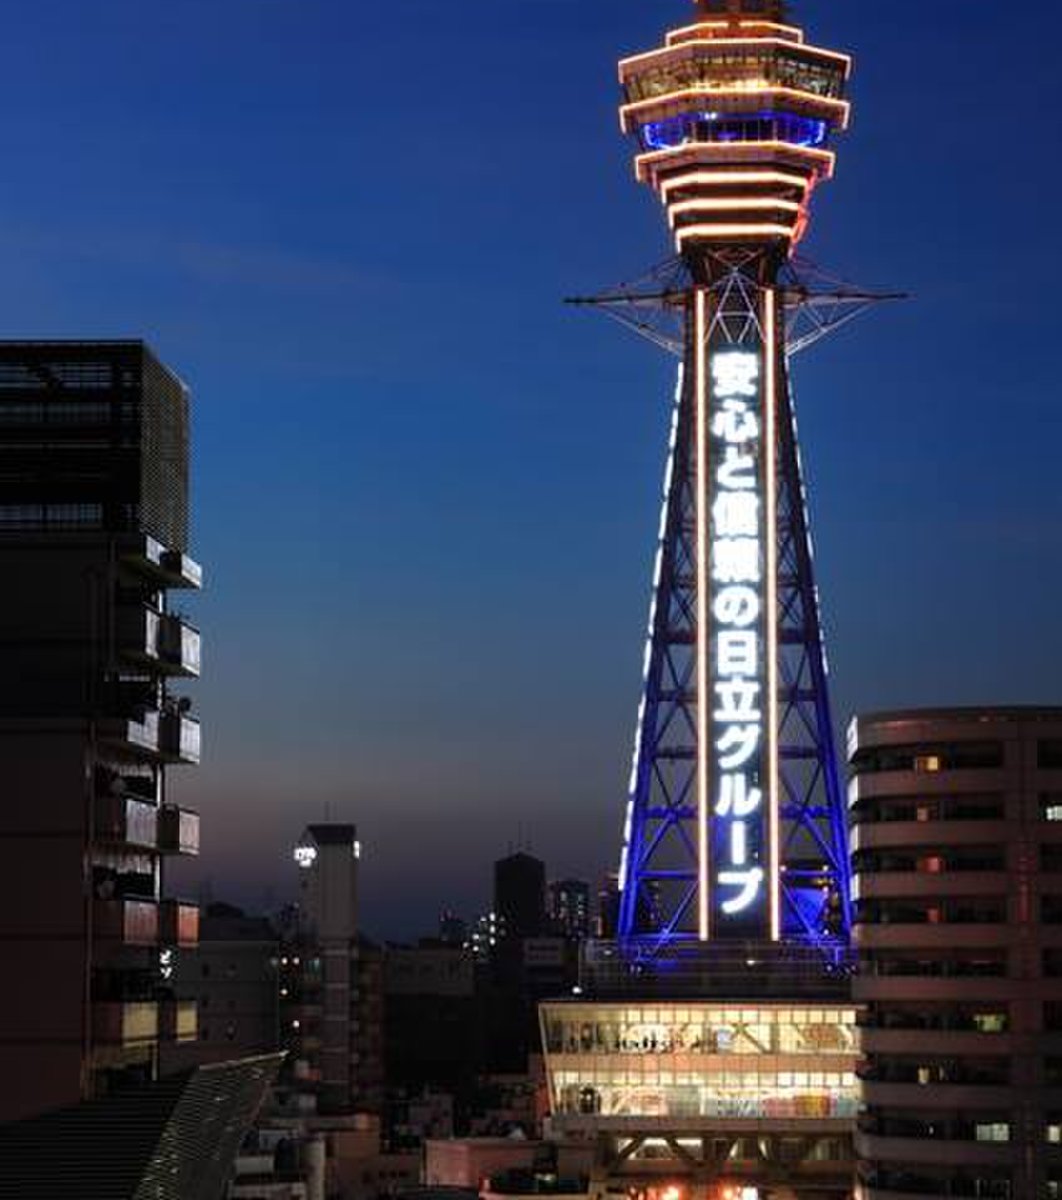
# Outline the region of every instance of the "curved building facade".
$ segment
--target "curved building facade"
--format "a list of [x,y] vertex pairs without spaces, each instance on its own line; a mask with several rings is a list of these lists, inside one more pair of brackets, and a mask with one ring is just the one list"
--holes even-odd
[[900,711],[856,718],[849,729],[849,798],[854,872],[855,938],[861,964],[853,998],[862,1005],[861,1110],[858,1132],[859,1200],[909,1200],[914,1197],[972,1197],[1013,1200],[1062,1197],[1062,708]]

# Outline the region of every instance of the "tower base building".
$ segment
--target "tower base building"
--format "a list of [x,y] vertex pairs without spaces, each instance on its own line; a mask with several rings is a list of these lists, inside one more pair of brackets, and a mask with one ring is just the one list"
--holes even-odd
[[821,955],[752,944],[723,951],[715,947],[654,970],[646,965],[634,972],[616,944],[590,943],[580,997],[543,1003],[540,1012],[548,1080],[552,1136],[567,1141],[587,1140],[595,1147],[591,1194],[682,1200],[851,1200],[854,1176],[853,1135],[857,1103],[856,1010],[850,1000],[847,971],[825,972]]

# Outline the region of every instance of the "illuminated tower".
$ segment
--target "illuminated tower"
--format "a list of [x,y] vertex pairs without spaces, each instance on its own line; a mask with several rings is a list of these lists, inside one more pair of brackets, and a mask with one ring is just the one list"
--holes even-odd
[[832,283],[794,256],[815,187],[833,173],[831,138],[847,125],[847,57],[809,46],[773,0],[699,0],[697,22],[668,35],[665,47],[621,62],[623,129],[637,140],[636,172],[665,205],[678,256],[651,273],[649,287],[625,287],[591,302],[680,357],[623,855],[618,940],[586,943],[578,991],[539,1006],[553,1133],[592,1146],[591,1195],[597,1200],[620,1194],[654,1200],[851,1200],[856,1172],[853,1139],[858,1101],[856,1011],[850,997],[849,888],[846,836],[805,500],[788,376],[788,358],[880,297]]
[[787,368],[795,312],[811,293],[795,276],[791,257],[806,228],[812,194],[834,171],[833,136],[847,126],[849,57],[809,45],[776,0],[697,0],[697,21],[667,35],[665,46],[620,62],[622,128],[637,142],[636,173],[661,199],[675,240],[677,274],[657,299],[680,316],[683,360],[673,418],[640,711],[621,864],[620,940],[633,952],[655,955],[706,942],[779,942],[841,947],[848,941],[849,897],[846,836],[799,452]]

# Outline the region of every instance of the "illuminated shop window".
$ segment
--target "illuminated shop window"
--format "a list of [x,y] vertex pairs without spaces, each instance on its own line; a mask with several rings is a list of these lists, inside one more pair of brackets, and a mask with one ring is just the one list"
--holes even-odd
[[975,1123],[975,1140],[981,1142],[1010,1142],[1010,1125],[1006,1122]]

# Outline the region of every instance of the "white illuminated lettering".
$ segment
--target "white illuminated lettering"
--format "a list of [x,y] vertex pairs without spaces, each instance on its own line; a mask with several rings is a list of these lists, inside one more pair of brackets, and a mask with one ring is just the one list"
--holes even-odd
[[748,492],[728,492],[720,492],[713,505],[713,520],[717,536],[759,536],[760,502],[758,495]]
[[759,583],[761,579],[760,543],[758,538],[724,538],[716,539],[713,547],[714,553],[713,577],[717,582],[730,584],[751,583]]
[[741,629],[755,624],[759,619],[762,608],[760,597],[753,588],[741,586],[725,587],[717,593],[713,606],[713,615],[720,624]]
[[743,445],[760,437],[759,418],[746,402],[737,400],[728,400],[714,416],[712,426],[713,435],[731,445]]
[[[761,621],[764,615],[763,580],[764,563],[763,500],[759,493],[762,432],[759,401],[760,359],[757,353],[733,349],[716,353],[711,360],[712,401],[709,428],[715,441],[713,452],[714,498],[711,505],[710,580],[717,586],[710,607],[714,618],[711,692],[716,702],[711,714],[714,725],[715,774],[718,781],[713,817],[719,831],[713,839],[720,861],[716,879],[719,909],[724,916],[737,916],[750,910],[760,898],[765,872],[758,862],[762,844],[757,817],[763,807],[759,758],[764,742],[763,679],[764,648]],[[700,702],[709,703],[705,688]]]
[[752,398],[757,396],[757,387],[759,376],[759,356],[753,353],[735,350],[719,352],[714,357],[712,363],[712,372],[714,393],[718,397],[727,397],[740,396]]
[[742,774],[723,774],[720,781],[720,798],[716,810],[719,816],[744,820],[758,811],[762,804],[762,793],[759,788],[749,788],[747,777]]
[[759,639],[754,630],[726,630],[719,633],[717,639],[717,657],[719,673],[724,676],[755,676],[759,668]]
[[745,822],[740,820],[735,820],[730,827],[730,855],[731,863],[737,867],[743,867],[747,864],[749,851],[748,846],[748,828]]
[[759,724],[728,726],[715,744],[719,755],[719,767],[724,771],[734,770],[747,764],[754,756],[759,748],[762,730]]
[[723,902],[721,906],[723,912],[728,915],[735,915],[747,910],[758,899],[764,880],[764,871],[760,866],[739,871],[722,871],[719,876],[720,885],[725,888],[733,887],[738,889],[737,895]]
[[738,679],[719,681],[714,685],[718,706],[714,715],[716,721],[723,724],[757,722],[762,720],[762,714],[758,706],[762,686],[757,682]]
[[753,490],[756,486],[756,464],[753,455],[743,453],[731,445],[727,445],[723,461],[718,468],[717,477],[720,486],[729,490]]

